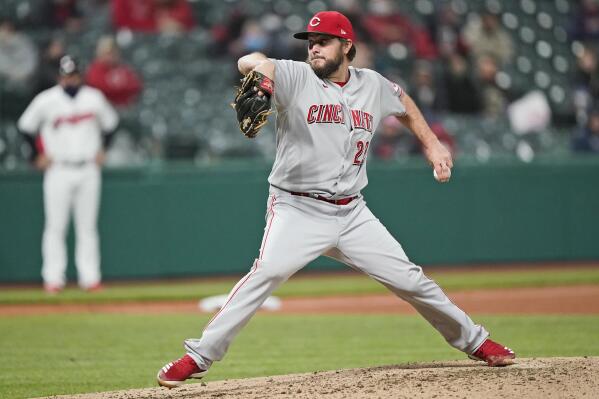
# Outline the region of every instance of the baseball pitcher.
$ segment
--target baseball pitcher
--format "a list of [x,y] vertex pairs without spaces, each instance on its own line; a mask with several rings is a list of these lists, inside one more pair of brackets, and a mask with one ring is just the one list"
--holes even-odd
[[180,385],[188,378],[202,378],[213,362],[223,358],[231,342],[273,290],[308,263],[323,254],[333,257],[380,282],[400,298],[408,302],[454,347],[475,359],[486,361],[489,366],[503,366],[513,363],[515,352],[490,340],[488,332],[452,303],[436,283],[424,275],[422,269],[409,260],[402,247],[370,211],[361,193],[367,182],[366,167],[369,145],[380,121],[392,114],[412,131],[423,144],[424,152],[439,182],[447,182],[451,177],[452,157],[430,129],[416,105],[401,87],[372,70],[348,66],[356,53],[353,29],[349,20],[337,11],[318,12],[308,23],[306,31],[295,34],[295,38],[308,41],[307,62],[269,59],[258,52],[239,58],[238,67],[244,78],[233,103],[241,131],[248,137],[255,137],[266,121],[272,104],[276,111],[276,158],[269,178],[270,194],[267,204],[266,223],[261,247],[250,271],[232,290],[225,304],[206,326],[200,339],[185,340],[186,355],[164,366],[158,373],[158,384],[171,388]]

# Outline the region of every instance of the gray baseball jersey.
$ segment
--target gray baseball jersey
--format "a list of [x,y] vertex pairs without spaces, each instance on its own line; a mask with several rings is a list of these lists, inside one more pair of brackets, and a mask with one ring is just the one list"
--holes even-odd
[[318,78],[307,63],[287,60],[272,60],[275,65],[275,84],[274,103],[277,110],[276,132],[277,148],[276,157],[269,181],[272,186],[289,191],[316,193],[334,199],[357,195],[367,185],[366,164],[368,146],[380,121],[387,116],[405,114],[405,108],[400,99],[403,91],[397,84],[391,82],[375,71],[350,67],[350,77],[347,83],[342,87],[326,79]]
[[[399,297],[410,303],[453,347],[471,354],[489,335],[485,328],[475,324],[463,311],[453,304],[436,283],[424,275],[421,267],[411,262],[400,245],[368,208],[362,197],[357,195],[367,182],[365,165],[369,143],[380,120],[391,114],[400,115],[406,112],[401,100],[402,89],[371,70],[350,68],[350,79],[343,87],[325,79],[319,79],[307,63],[273,60],[275,67],[275,87],[274,102],[277,109],[277,155],[269,181],[271,185],[262,244],[250,272],[234,287],[223,306],[204,329],[201,339],[187,339],[184,347],[201,369],[207,370],[213,362],[222,359],[235,337],[273,290],[320,255],[330,256],[370,276],[387,287]],[[317,194],[328,199],[349,199],[341,204],[305,197],[303,193]]]

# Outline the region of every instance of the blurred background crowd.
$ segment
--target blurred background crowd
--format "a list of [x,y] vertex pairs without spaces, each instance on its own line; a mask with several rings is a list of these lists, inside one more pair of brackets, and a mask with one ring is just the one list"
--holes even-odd
[[[470,157],[482,162],[495,158],[516,157],[527,163],[539,155],[560,157],[575,153],[599,153],[599,0],[223,0],[0,0],[0,169],[8,170],[26,167],[29,149],[16,129],[16,121],[35,94],[56,84],[59,58],[67,53],[77,57],[83,66],[86,83],[101,90],[120,113],[121,123],[107,158],[108,166],[131,166],[166,160],[186,160],[201,164],[224,158],[270,158],[274,156],[273,121],[257,139],[249,142],[239,132],[230,104],[234,86],[240,77],[235,65],[238,56],[258,50],[273,58],[306,59],[306,43],[292,38],[292,33],[303,29],[311,15],[322,10],[337,10],[350,17],[358,38],[355,67],[373,68],[404,87],[421,108],[435,133],[459,157]],[[393,117],[382,122],[370,155],[379,159],[401,161],[420,153],[419,144]]]

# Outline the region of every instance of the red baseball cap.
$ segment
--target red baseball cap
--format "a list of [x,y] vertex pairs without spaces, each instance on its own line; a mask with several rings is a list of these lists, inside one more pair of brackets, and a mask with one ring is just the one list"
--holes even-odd
[[325,34],[354,41],[354,33],[352,25],[348,18],[339,12],[333,11],[323,11],[314,15],[310,20],[306,28],[306,31],[294,34],[294,37],[298,39],[307,40],[309,33],[316,33]]

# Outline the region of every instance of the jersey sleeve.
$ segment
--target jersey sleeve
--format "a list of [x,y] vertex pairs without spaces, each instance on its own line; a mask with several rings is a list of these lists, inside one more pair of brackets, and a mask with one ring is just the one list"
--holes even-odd
[[31,135],[36,135],[41,127],[44,118],[43,115],[44,113],[43,98],[38,94],[28,106],[24,112],[19,119],[17,125],[20,131],[23,133]]
[[274,96],[274,102],[277,109],[285,109],[290,103],[299,94],[300,90],[306,86],[309,65],[303,62],[287,60],[277,60],[271,59],[275,66],[275,74],[274,81],[275,85]]
[[119,120],[118,115],[114,109],[107,100],[105,96],[100,92],[98,92],[98,111],[97,115],[99,123],[101,128],[104,133],[108,133],[112,131],[117,127]]
[[380,87],[380,95],[382,114],[383,118],[390,115],[401,116],[406,114],[406,110],[401,98],[404,92],[404,90],[396,83],[390,81],[378,73],[376,75],[379,81]]

